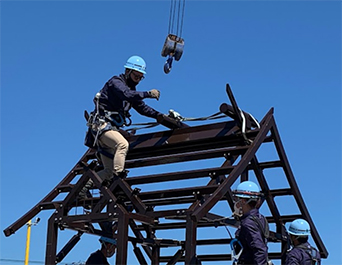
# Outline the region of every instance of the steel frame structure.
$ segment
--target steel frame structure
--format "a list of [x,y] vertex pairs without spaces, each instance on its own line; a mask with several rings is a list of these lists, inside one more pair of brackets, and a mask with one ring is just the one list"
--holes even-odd
[[[231,239],[227,238],[215,239],[197,239],[197,228],[209,228],[226,225],[238,228],[239,222],[211,212],[212,208],[220,202],[225,201],[232,211],[233,203],[230,187],[237,181],[247,180],[252,172],[265,195],[263,203],[268,206],[271,215],[266,218],[276,229],[270,231],[269,241],[280,244],[280,252],[269,253],[270,259],[281,259],[283,264],[287,246],[287,234],[284,224],[298,218],[304,218],[309,222],[313,239],[323,259],[327,257],[328,253],[320,237],[302,197],[292,171],[281,140],[271,108],[258,125],[249,114],[239,109],[228,83],[226,89],[232,105],[224,103],[220,106],[220,112],[233,119],[231,120],[191,127],[181,121],[172,119],[164,115],[158,116],[158,122],[170,129],[165,131],[136,135],[126,135],[130,143],[130,148],[126,162],[126,169],[137,169],[145,167],[200,160],[219,158],[225,160],[220,167],[205,168],[135,176],[123,179],[118,178],[108,187],[103,185],[96,172],[101,168],[94,149],[89,149],[74,167],[52,191],[28,212],[3,231],[7,237],[12,235],[42,210],[55,210],[48,221],[45,264],[55,264],[61,261],[78,242],[83,233],[101,235],[105,233],[104,223],[111,222],[116,223],[117,248],[116,265],[127,264],[128,242],[132,243],[135,256],[140,264],[156,264],[165,263],[169,265],[179,262],[189,265],[196,256],[202,261],[219,261],[232,259],[229,253],[217,254],[197,254],[196,247],[205,245],[222,244],[229,244]],[[207,178],[207,185],[185,187],[142,192],[138,185]],[[269,187],[264,171],[276,168],[283,171],[289,187],[273,189]],[[300,214],[282,215],[275,199],[282,196],[293,197]],[[273,144],[278,158],[271,161],[259,162],[256,152],[265,144]],[[185,234],[185,240],[171,239],[157,239],[157,231],[167,229],[181,229]],[[98,191],[98,197],[94,192],[92,198],[81,200],[76,199],[78,194],[89,178],[94,182],[94,190]],[[77,232],[57,254],[58,231],[68,228]],[[173,246],[178,248],[174,255],[162,257],[160,249]],[[74,215],[72,209],[86,205],[91,205],[91,210]],[[159,206],[173,206],[177,208],[156,211]],[[55,200],[60,194],[64,194],[64,200]],[[165,218],[174,222],[161,223]],[[129,229],[133,232],[134,236],[129,236]]]

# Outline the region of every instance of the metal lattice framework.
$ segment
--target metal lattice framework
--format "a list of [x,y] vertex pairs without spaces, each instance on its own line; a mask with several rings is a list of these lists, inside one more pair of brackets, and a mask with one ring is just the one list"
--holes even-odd
[[[220,226],[238,227],[239,222],[211,212],[214,206],[223,201],[232,211],[233,207],[231,188],[235,182],[249,179],[252,172],[266,197],[263,203],[269,208],[270,216],[266,217],[271,226],[269,241],[280,244],[279,252],[269,253],[270,259],[284,259],[287,247],[287,236],[284,224],[298,218],[303,218],[309,222],[313,239],[323,259],[327,257],[328,253],[320,237],[301,195],[282,144],[273,114],[273,109],[269,110],[258,126],[255,120],[248,114],[239,109],[227,83],[227,93],[232,105],[224,103],[220,107],[220,112],[233,119],[228,121],[191,127],[184,123],[160,114],[157,121],[170,129],[165,131],[136,135],[127,135],[130,147],[126,162],[126,168],[139,172],[139,168],[170,164],[176,164],[172,169],[177,169],[177,163],[220,158],[224,161],[220,166],[208,168],[191,168],[191,170],[132,176],[123,179],[118,178],[108,187],[103,185],[97,172],[102,167],[97,159],[95,150],[89,149],[74,167],[52,191],[26,214],[4,230],[6,236],[12,235],[42,210],[54,210],[48,222],[45,264],[55,264],[61,261],[78,242],[83,233],[101,235],[105,234],[105,224],[115,222],[118,241],[116,259],[116,265],[127,264],[128,242],[132,243],[135,256],[140,264],[156,264],[165,263],[169,265],[179,262],[190,264],[195,255],[202,261],[219,261],[232,259],[228,251],[221,254],[196,254],[196,246],[229,244],[231,239],[227,238],[213,239],[197,239],[198,228],[208,229]],[[200,179],[208,179],[205,185],[156,190],[144,192],[138,187],[142,185]],[[268,185],[264,171],[270,169],[282,170],[288,187],[272,189]],[[299,214],[281,215],[275,199],[282,196],[292,197],[299,210]],[[273,145],[276,150],[277,158],[271,161],[258,161],[257,151],[265,144]],[[77,232],[57,254],[58,232],[64,229],[71,229]],[[174,229],[184,231],[185,240],[174,239],[157,239],[158,231]],[[92,198],[81,200],[76,199],[78,194],[89,178],[94,182]],[[176,247],[177,251],[172,256],[161,256],[161,249],[166,247]],[[91,210],[76,214],[73,209],[91,204]],[[163,205],[167,210],[156,210]],[[63,193],[64,199],[56,200]],[[129,230],[135,235],[129,237]],[[172,187],[172,183],[164,186]]]

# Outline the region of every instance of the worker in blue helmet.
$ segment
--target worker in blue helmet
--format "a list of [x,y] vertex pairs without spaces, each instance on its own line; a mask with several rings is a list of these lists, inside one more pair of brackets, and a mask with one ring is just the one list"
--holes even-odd
[[257,206],[259,205],[262,194],[257,184],[251,181],[244,181],[239,184],[235,190],[233,190],[234,208],[234,216],[240,221],[240,225],[235,235],[241,246],[240,254],[235,259],[235,264],[247,264],[262,265],[273,264],[268,258],[268,253],[267,240],[269,232],[268,222],[264,216],[259,213]]
[[88,265],[109,265],[107,258],[111,257],[115,254],[117,242],[116,239],[111,238],[102,236],[99,240],[101,244],[101,248],[95,252],[90,255],[85,264]]
[[[130,124],[130,117],[129,110],[133,107],[139,114],[156,119],[160,113],[146,104],[143,99],[150,98],[159,100],[160,94],[159,90],[153,89],[146,91],[137,91],[136,87],[144,78],[146,74],[146,63],[142,57],[134,55],[130,57],[124,65],[125,71],[121,75],[114,76],[107,81],[102,89],[96,95],[94,99],[95,109],[88,121],[88,125],[95,138],[99,148],[100,160],[105,168],[97,173],[101,179],[110,183],[115,176],[123,178],[128,174],[125,168],[125,160],[129,148],[129,144],[125,137],[120,133],[119,129]],[[88,191],[92,184],[91,179],[84,187],[79,195],[81,197],[86,197]]]
[[310,225],[306,220],[302,219],[297,219],[290,223],[288,230],[288,234],[289,232],[292,248],[288,252],[286,258],[285,265],[317,265],[321,264],[321,258],[318,250],[309,244],[308,239],[310,235]]

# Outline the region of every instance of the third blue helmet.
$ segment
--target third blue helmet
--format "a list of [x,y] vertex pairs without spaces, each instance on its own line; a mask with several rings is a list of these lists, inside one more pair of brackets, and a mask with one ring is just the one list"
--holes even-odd
[[288,231],[291,234],[297,236],[309,236],[310,234],[310,226],[308,222],[306,220],[302,219],[295,219],[290,225]]
[[144,59],[139,56],[134,55],[129,58],[124,66],[125,68],[134,70],[144,74],[146,74],[146,64],[144,60]]
[[107,237],[101,236],[99,240],[101,243],[109,243],[113,245],[117,245],[117,243],[116,239],[111,238]]

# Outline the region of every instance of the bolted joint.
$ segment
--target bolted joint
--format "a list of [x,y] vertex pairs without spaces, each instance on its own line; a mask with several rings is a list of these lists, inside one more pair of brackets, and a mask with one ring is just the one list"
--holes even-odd
[[132,195],[138,195],[140,193],[141,189],[139,188],[134,188],[133,192],[132,190]]

